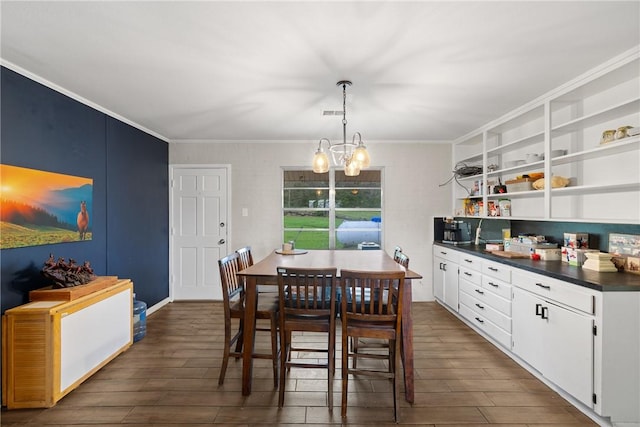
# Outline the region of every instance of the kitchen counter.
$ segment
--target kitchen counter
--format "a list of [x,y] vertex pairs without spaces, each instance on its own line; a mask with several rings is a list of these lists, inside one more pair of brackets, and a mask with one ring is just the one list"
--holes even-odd
[[640,275],[621,272],[600,272],[589,270],[560,261],[546,261],[521,258],[506,258],[494,255],[485,251],[485,245],[476,245],[472,244],[462,245],[453,245],[434,240],[434,244],[447,248],[526,270],[599,291],[606,292],[620,292],[635,291],[640,292]]

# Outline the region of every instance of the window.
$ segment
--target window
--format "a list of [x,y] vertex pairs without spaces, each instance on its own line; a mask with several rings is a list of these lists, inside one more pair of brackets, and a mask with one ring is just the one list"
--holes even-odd
[[363,243],[374,243],[381,246],[382,226],[382,169],[367,169],[355,177],[347,177],[342,170],[333,169],[323,174],[317,174],[310,170],[300,170],[284,169],[283,174],[283,242],[294,241],[297,249],[356,249]]

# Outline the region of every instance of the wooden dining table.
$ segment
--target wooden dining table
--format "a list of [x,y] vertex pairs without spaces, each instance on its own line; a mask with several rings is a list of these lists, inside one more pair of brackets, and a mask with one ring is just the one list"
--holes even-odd
[[278,250],[272,252],[265,258],[237,274],[246,278],[246,287],[244,323],[242,367],[242,394],[247,395],[251,394],[252,378],[252,357],[255,334],[255,312],[257,305],[258,285],[262,286],[266,285],[277,286],[277,267],[302,268],[321,268],[326,267],[337,268],[339,278],[341,269],[353,270],[374,271],[404,270],[405,274],[402,320],[402,348],[405,391],[405,399],[412,404],[414,399],[413,339],[412,330],[411,303],[412,299],[411,284],[411,279],[422,279],[421,275],[396,263],[393,258],[381,250],[297,250],[292,254],[281,254]]

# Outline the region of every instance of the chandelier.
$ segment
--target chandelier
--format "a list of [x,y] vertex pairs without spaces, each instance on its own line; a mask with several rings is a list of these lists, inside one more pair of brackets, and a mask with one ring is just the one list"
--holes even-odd
[[346,116],[346,87],[353,83],[347,80],[338,81],[336,86],[342,86],[343,90],[343,117],[342,121],[343,129],[343,141],[340,143],[332,143],[328,138],[321,138],[313,160],[313,171],[316,173],[326,173],[329,169],[329,159],[322,147],[323,142],[326,142],[331,153],[334,165],[344,167],[345,176],[357,176],[362,169],[367,169],[370,165],[370,158],[362,139],[361,134],[357,131],[353,136],[352,140],[349,144],[346,139],[346,127],[347,123]]

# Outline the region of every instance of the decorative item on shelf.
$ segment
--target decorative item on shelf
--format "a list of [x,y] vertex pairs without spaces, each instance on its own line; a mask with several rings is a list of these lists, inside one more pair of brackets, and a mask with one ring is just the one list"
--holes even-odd
[[592,270],[600,272],[617,272],[618,270],[612,261],[611,262],[612,255],[608,253],[602,253],[598,251],[590,252],[585,254],[587,259],[583,262],[582,268],[585,269]]
[[585,249],[589,248],[589,233],[563,233],[563,242],[564,246],[571,248],[581,249]]
[[[571,182],[569,178],[564,177],[560,176],[551,176],[551,188],[560,188],[568,186],[570,182]],[[545,180],[546,179],[542,178],[537,180],[533,183],[533,188],[537,190],[541,190],[545,188]]]
[[632,127],[627,130],[627,136],[631,137],[634,136],[640,135],[640,127]]
[[[346,87],[353,83],[347,80],[338,81],[336,86],[342,86],[343,90],[343,111],[342,109],[343,141],[340,143],[332,143],[328,138],[321,138],[313,160],[313,171],[316,173],[326,173],[329,169],[329,160],[322,148],[322,143],[326,142],[331,153],[335,165],[344,167],[345,176],[355,176],[359,175],[361,170],[370,167],[370,158],[362,139],[361,135],[358,131],[353,135],[352,142],[348,143],[346,139],[346,127],[347,123],[346,116]],[[356,136],[358,140],[356,143]]]
[[640,258],[638,257],[627,257],[625,267],[625,271],[631,273],[636,274],[640,274]]
[[53,288],[67,288],[85,284],[97,278],[88,261],[86,261],[81,265],[76,264],[75,260],[71,259],[66,263],[64,258],[60,258],[56,262],[54,255],[50,254],[49,258],[45,261],[44,266],[41,272],[43,276],[53,281]]
[[618,128],[615,135],[615,139],[622,139],[628,137],[628,130],[632,128],[632,126],[623,126]]
[[602,137],[600,143],[601,144],[606,144],[611,142],[615,140],[616,132],[616,130],[606,130],[602,132]]
[[586,258],[586,253],[591,252],[600,252],[596,249],[581,249],[571,248],[564,246],[561,249],[562,261],[570,264],[568,265],[581,266],[585,262]]

